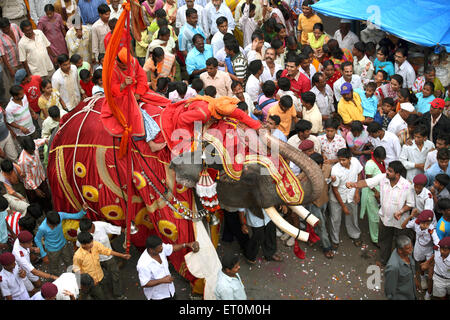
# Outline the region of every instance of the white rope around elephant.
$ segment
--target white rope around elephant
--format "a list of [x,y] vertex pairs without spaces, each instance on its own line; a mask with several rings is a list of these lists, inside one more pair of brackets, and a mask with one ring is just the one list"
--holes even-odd
[[[84,123],[88,116],[91,111],[96,113],[101,114],[101,113],[93,109],[96,103],[99,99],[104,97],[104,95],[95,95],[95,96],[89,99],[83,100],[85,101],[89,101],[89,102],[83,109],[71,116],[71,118],[63,125],[65,125],[75,116],[83,112],[85,112],[86,113],[84,117],[78,130],[77,136],[76,138],[74,151],[72,165],[72,171],[74,184],[78,192],[83,203],[86,203],[78,185],[76,181],[75,172],[75,164],[76,156],[80,134],[83,127]],[[97,214],[99,213],[97,212],[89,206],[89,210],[90,209]]]

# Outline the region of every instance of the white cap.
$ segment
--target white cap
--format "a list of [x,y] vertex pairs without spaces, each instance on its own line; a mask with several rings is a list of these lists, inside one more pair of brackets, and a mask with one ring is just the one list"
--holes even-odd
[[341,18],[340,23],[350,23],[353,21],[346,19],[342,19]]
[[410,112],[414,112],[415,110],[414,106],[410,103],[409,102],[405,102],[400,104],[400,108],[406,111]]

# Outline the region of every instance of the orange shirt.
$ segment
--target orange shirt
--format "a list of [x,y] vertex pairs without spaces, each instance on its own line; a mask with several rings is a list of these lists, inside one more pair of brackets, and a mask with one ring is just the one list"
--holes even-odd
[[298,24],[297,29],[302,32],[301,35],[301,44],[304,45],[308,43],[308,33],[312,32],[313,31],[313,27],[315,23],[322,23],[322,22],[321,18],[317,15],[315,14],[309,18],[307,18],[303,13],[299,16],[298,20]]
[[285,112],[280,108],[279,103],[269,109],[268,114],[268,116],[273,115],[277,115],[279,116],[281,120],[280,124],[278,128],[281,131],[287,136],[288,136],[291,128],[292,122],[292,120],[295,120],[297,116],[297,113],[294,106],[293,106],[288,110]]
[[81,247],[76,251],[73,257],[73,267],[75,272],[79,271],[82,273],[86,273],[90,275],[93,279],[96,285],[103,279],[104,275],[103,271],[101,267],[99,258],[99,254],[106,255],[111,255],[112,249],[107,248],[97,241],[93,241],[93,246],[89,252],[85,250]]

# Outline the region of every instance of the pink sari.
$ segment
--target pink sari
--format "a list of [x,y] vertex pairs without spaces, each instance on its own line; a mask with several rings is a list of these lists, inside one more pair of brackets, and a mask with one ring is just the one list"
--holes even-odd
[[160,9],[163,8],[164,5],[164,1],[162,0],[155,0],[154,6],[152,9],[146,0],[142,4],[142,5],[149,20],[153,20],[155,17],[155,12]]

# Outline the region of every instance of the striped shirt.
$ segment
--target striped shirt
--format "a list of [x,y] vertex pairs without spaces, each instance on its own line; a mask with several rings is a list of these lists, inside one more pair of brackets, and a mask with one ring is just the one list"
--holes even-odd
[[6,113],[6,120],[8,124],[15,123],[20,126],[27,128],[30,132],[27,134],[25,134],[19,129],[12,127],[11,128],[17,136],[25,136],[30,135],[35,132],[35,127],[32,120],[31,114],[30,114],[28,101],[25,95],[22,100],[22,105],[15,103],[12,98],[5,109]]
[[23,173],[25,174],[24,185],[27,190],[34,190],[38,188],[42,183],[45,179],[45,172],[39,157],[39,147],[45,144],[46,139],[36,139],[34,140],[36,147],[33,155],[28,154],[25,150],[22,151],[18,159],[18,163]]
[[[21,217],[21,213],[16,211],[15,211],[11,214],[7,215],[6,220],[7,223],[13,231],[16,237],[20,233],[19,220]],[[9,230],[8,231],[8,237],[9,241],[13,242],[13,238]]]
[[0,55],[2,56],[6,55],[8,61],[11,67],[17,67],[20,63],[19,58],[18,43],[23,34],[19,27],[15,24],[11,22],[10,28],[15,37],[15,41],[8,35],[0,31]]
[[246,78],[247,66],[248,65],[247,60],[241,52],[240,53],[234,56],[231,60],[233,68],[233,70],[237,78],[241,78],[245,79]]

